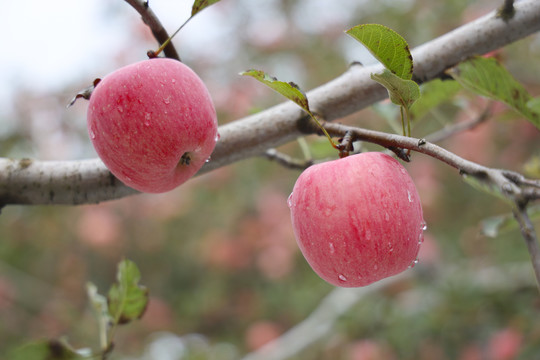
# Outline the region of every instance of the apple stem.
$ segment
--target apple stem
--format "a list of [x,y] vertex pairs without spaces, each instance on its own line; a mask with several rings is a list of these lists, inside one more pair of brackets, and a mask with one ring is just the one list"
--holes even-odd
[[147,54],[149,58],[154,58],[158,56],[168,45],[171,41],[173,37],[177,35],[180,31],[193,17],[194,16],[190,16],[171,36],[155,51],[150,50]]
[[350,153],[354,151],[354,149],[353,142],[356,140],[353,132],[351,131],[347,131],[344,136],[340,139],[339,140],[340,144],[338,146],[339,153],[339,157],[342,158],[347,157]]
[[309,110],[303,109],[307,111],[310,116],[314,121],[318,127],[327,138],[334,149],[341,151],[340,146],[336,143],[334,141],[321,122],[321,121],[318,120],[316,115]]

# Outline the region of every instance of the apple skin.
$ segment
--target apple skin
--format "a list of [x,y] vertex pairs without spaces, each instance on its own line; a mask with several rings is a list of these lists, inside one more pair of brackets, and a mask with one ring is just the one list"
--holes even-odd
[[343,287],[361,287],[399,273],[415,265],[425,227],[420,198],[412,180],[403,166],[397,161],[386,154],[375,152],[370,152],[349,156],[341,159],[314,165],[306,169],[298,178],[288,201],[294,233],[301,252],[314,271],[323,279],[333,285]]
[[219,137],[216,112],[208,90],[200,78],[188,67],[177,60],[162,58],[156,58],[135,63],[119,69],[108,75],[98,83],[91,96],[87,114],[87,126],[89,135],[96,152],[110,171],[126,185],[142,192],[159,193],[171,190],[191,178],[204,164],[209,158]]

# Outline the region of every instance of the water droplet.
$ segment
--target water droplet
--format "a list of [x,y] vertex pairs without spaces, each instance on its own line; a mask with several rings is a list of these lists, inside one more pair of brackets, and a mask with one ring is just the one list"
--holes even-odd
[[388,213],[389,212],[385,212],[385,220],[388,221],[390,220],[390,217]]
[[331,241],[329,244],[329,248],[330,254],[334,254],[335,252],[335,247],[333,243]]
[[419,234],[418,245],[420,245],[424,242],[424,238],[423,233],[421,233]]
[[376,264],[374,264],[373,269],[373,270],[377,271],[375,270],[378,270],[378,265]]
[[287,201],[288,207],[291,208],[292,208],[294,204],[293,203],[292,199],[293,193],[291,193],[288,198]]
[[151,123],[150,124],[151,115],[150,113],[146,113],[145,116],[144,125],[148,127]]
[[410,191],[407,190],[408,201],[411,203],[413,202],[412,197],[412,193],[411,195]]
[[170,96],[168,97],[163,99],[163,103],[167,105],[170,104]]
[[92,140],[96,139],[96,135],[94,131],[92,130],[90,130],[90,137]]
[[410,269],[414,268],[418,263],[419,261],[417,257],[416,259],[412,261],[408,267]]
[[427,229],[427,223],[423,220],[421,223],[421,227],[422,231],[426,231]]
[[366,240],[370,240],[371,238],[371,232],[368,228],[368,230],[366,230],[365,234]]
[[211,161],[211,156],[210,156],[204,161],[207,163]]
[[171,83],[174,84],[176,83],[176,79],[172,78],[174,79],[171,79]]
[[117,105],[117,110],[119,113],[123,113],[124,112],[124,108],[123,107],[119,105],[118,107]]
[[215,138],[214,139],[216,143],[220,138],[220,134],[218,133],[220,132],[216,133]]
[[339,274],[338,277],[339,281],[344,282],[348,281],[347,280],[347,279],[343,274]]

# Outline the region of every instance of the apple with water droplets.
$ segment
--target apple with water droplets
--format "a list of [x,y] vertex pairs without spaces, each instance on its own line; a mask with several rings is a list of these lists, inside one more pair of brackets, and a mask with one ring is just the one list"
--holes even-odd
[[331,284],[342,287],[361,287],[399,273],[415,265],[426,225],[424,221],[420,199],[413,181],[403,166],[395,159],[385,154],[377,152],[367,152],[311,166],[300,175],[288,200],[295,237],[302,253],[314,271],[323,279]]
[[143,192],[158,193],[169,191],[191,178],[204,164],[209,158],[218,139],[217,116],[211,97],[204,83],[190,68],[177,60],[162,58],[154,58],[129,65],[112,72],[97,84],[90,98],[87,116],[88,132],[96,152],[110,171],[126,185]]

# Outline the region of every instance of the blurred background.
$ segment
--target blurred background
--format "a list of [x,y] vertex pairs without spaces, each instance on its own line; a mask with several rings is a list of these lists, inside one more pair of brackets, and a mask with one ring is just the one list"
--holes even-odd
[[[299,173],[262,158],[247,160],[196,178],[167,194],[139,195],[95,205],[70,206],[6,206],[0,216],[0,353],[35,339],[67,337],[75,347],[97,346],[97,326],[86,296],[86,283],[91,280],[104,294],[115,279],[116,264],[125,257],[135,261],[150,292],[150,305],[142,319],[118,331],[113,359],[236,359],[256,350],[306,318],[334,288],[315,276],[297,249],[291,226],[286,200]],[[363,297],[337,321],[330,334],[292,358],[297,359],[332,359],[355,360],[380,359],[531,359],[540,357],[540,303],[526,247],[516,226],[493,231],[494,217],[511,212],[506,204],[467,185],[453,169],[421,154],[413,154],[413,161],[406,165],[419,190],[428,227],[419,263],[404,280]],[[307,91],[343,73],[352,61],[371,62],[362,47],[343,32],[361,23],[381,23],[401,33],[412,48],[492,10],[500,1],[346,0],[335,2],[319,0],[223,0],[200,14],[173,40],[183,60],[204,79],[215,101],[221,125],[284,101],[257,81],[237,75],[250,68],[262,69],[284,81],[294,81]],[[4,4],[0,24],[1,67],[0,78],[0,157],[66,160],[96,157],[86,133],[86,103],[83,99],[67,110],[70,99],[80,90],[118,67],[146,58],[146,51],[158,47],[137,13],[122,0],[54,1],[23,0]],[[503,106],[495,105],[493,117],[474,129],[446,139],[440,145],[468,159],[489,166],[507,168],[540,178],[539,130]],[[413,135],[420,138],[451,124],[477,118],[489,103],[464,91],[414,123]],[[534,35],[498,51],[497,56],[534,96],[540,95],[540,35]],[[398,120],[396,107],[384,102],[340,121],[392,133]],[[150,0],[150,4],[170,34],[189,17],[192,1]],[[335,157],[326,140],[310,137],[308,141],[315,159]],[[279,149],[291,155],[303,156],[297,143]]]

